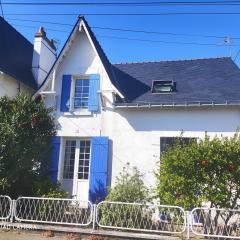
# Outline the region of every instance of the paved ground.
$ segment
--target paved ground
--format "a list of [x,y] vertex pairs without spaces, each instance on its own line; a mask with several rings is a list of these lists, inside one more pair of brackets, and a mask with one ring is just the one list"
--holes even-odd
[[[6,231],[0,230],[0,240],[87,240],[90,238],[83,236],[79,238],[80,234],[75,234],[71,236],[68,234],[63,233],[54,235],[55,236],[47,236],[49,235],[48,232],[31,232],[14,230]],[[107,237],[102,239],[107,240],[127,240],[128,238],[121,239],[119,238],[115,238]],[[169,236],[163,236],[162,239],[159,235],[160,238],[159,239],[169,240],[174,239],[180,239],[178,238],[173,238]],[[133,239],[131,238],[130,238],[128,239]]]
[[[0,231],[0,240],[49,240],[81,240],[88,240],[88,238],[83,236],[82,237],[76,237],[81,235],[79,235],[75,234],[71,236],[72,235],[66,234],[58,234],[54,236],[49,236],[49,233],[47,232],[37,232],[35,233],[18,231],[14,230],[10,230],[12,231]],[[114,240],[124,240],[122,239],[118,239],[114,238]],[[110,238],[106,238],[106,240],[111,240]]]

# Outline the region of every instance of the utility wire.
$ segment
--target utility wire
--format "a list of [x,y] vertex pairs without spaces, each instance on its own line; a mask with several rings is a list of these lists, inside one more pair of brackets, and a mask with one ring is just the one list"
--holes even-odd
[[156,1],[146,2],[140,2],[134,1],[136,2],[5,2],[2,4],[7,5],[22,5],[26,6],[27,5],[32,6],[30,5],[49,6],[55,6],[59,5],[66,6],[74,6],[79,5],[84,6],[82,5],[89,6],[104,6],[102,7],[111,6],[124,6],[122,7],[129,6],[138,6],[142,7],[149,6],[233,6],[240,5],[240,1],[207,1],[209,2],[203,1],[168,1],[162,2]]
[[[218,44],[210,43],[206,43],[190,42],[186,42],[170,41],[154,40],[146,39],[134,38],[130,38],[114,36],[101,35],[97,35],[98,37],[103,38],[110,38],[123,40],[138,41],[146,42],[157,43],[174,44],[187,45],[191,45],[208,46],[226,47],[228,47],[228,45]],[[240,46],[240,45],[231,45],[234,46]]]
[[[153,34],[166,35],[178,36],[193,37],[212,38],[218,39],[222,39],[226,38],[226,36],[208,35],[195,34],[183,33],[162,32],[154,31],[138,30],[122,28],[103,27],[95,26],[90,27],[93,29],[107,30],[114,31],[130,32],[137,33]],[[59,22],[43,21],[36,20],[26,19],[7,18],[8,20],[17,21],[27,22],[40,23],[50,24],[62,26],[68,26],[72,27],[75,25],[71,24],[63,23]],[[231,39],[240,39],[240,37],[231,37]],[[54,29],[54,31],[59,31],[55,29]]]
[[80,13],[82,14],[76,13],[6,13],[5,16],[7,15],[10,16],[77,16],[81,15],[86,16],[163,16],[182,15],[240,15],[240,12],[166,12],[164,13]]
[[[132,38],[123,37],[104,35],[98,35],[98,34],[95,36],[102,38],[106,38],[124,40],[137,41],[155,43],[171,44],[186,45],[191,45],[206,46],[210,46],[225,47],[229,45],[227,45],[210,43],[188,42],[174,41],[152,40],[148,39]],[[54,31],[59,32],[63,32],[70,33],[70,31],[58,30],[59,29],[46,28],[46,30]],[[38,27],[24,25],[14,24],[12,25],[17,26],[29,28],[36,28]],[[234,46],[240,46],[240,45],[231,45]]]
[[0,0],[1,14],[4,19],[3,5],[1,0]]
[[[13,26],[17,26],[21,27],[30,28],[36,29],[38,28],[34,26],[30,26],[18,24],[12,24]],[[70,33],[70,31],[60,30],[58,29],[46,28],[46,30],[59,32]]]
[[234,63],[236,61],[240,53],[240,48],[234,58]]

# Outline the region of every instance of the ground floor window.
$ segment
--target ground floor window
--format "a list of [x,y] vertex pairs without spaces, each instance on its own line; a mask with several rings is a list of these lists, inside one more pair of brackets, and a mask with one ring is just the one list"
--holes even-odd
[[[160,140],[160,153],[164,152],[167,148],[169,146],[173,146],[176,142],[178,138],[179,137],[161,137]],[[184,145],[190,144],[188,143],[192,140],[196,140],[196,138],[185,137],[181,139],[183,140],[182,141]]]
[[81,179],[88,180],[89,178],[90,155],[91,145],[91,141],[82,139],[80,140],[66,140],[65,143],[64,165],[63,168],[63,178],[66,179],[73,179],[76,174],[77,178],[81,180]]

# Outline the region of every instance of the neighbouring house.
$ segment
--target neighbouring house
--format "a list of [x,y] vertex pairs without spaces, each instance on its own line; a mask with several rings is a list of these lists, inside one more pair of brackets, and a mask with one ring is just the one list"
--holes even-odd
[[[52,41],[47,38],[44,29],[40,28],[38,33],[36,34],[35,39],[34,45],[28,41],[25,37],[20,34],[17,30],[1,17],[0,18],[0,30],[1,34],[0,39],[0,97],[5,96],[15,97],[18,93],[22,92],[26,92],[32,94],[38,89],[39,82],[44,80],[46,76],[56,58],[56,49]],[[43,53],[40,57],[40,50]]]
[[57,127],[57,135],[54,140],[55,149],[52,156],[53,164],[53,178],[59,181],[70,196],[85,200],[95,201],[105,196],[107,186],[113,186],[116,178],[127,162],[132,166],[137,166],[144,175],[145,182],[149,186],[154,186],[155,181],[154,172],[161,153],[165,148],[167,144],[171,144],[182,132],[186,142],[191,138],[199,138],[204,137],[206,131],[210,136],[221,135],[231,136],[240,125],[240,70],[229,57],[189,60],[149,62],[114,64],[110,63],[108,59],[84,17],[80,17],[74,27],[59,55],[45,79],[34,96],[43,98],[47,107],[55,107],[55,116]]

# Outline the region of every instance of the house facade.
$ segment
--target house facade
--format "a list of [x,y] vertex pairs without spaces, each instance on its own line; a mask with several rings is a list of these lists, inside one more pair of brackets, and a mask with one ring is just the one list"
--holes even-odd
[[144,176],[145,184],[150,187],[154,187],[155,181],[154,172],[159,164],[160,154],[165,148],[167,144],[171,144],[182,133],[186,141],[190,138],[203,138],[206,132],[212,137],[216,135],[232,136],[240,124],[239,92],[240,88],[240,71],[230,58],[219,58],[178,61],[147,62],[139,63],[111,64],[94,35],[90,27],[84,18],[80,16],[62,50],[45,78],[40,79],[38,91],[34,94],[35,98],[42,97],[47,107],[54,107],[54,113],[57,129],[57,135],[53,140],[54,148],[52,155],[52,162],[53,179],[60,182],[65,190],[69,193],[69,197],[77,197],[78,199],[95,201],[104,198],[108,186],[114,186],[116,178],[128,162],[132,168],[136,166]]

